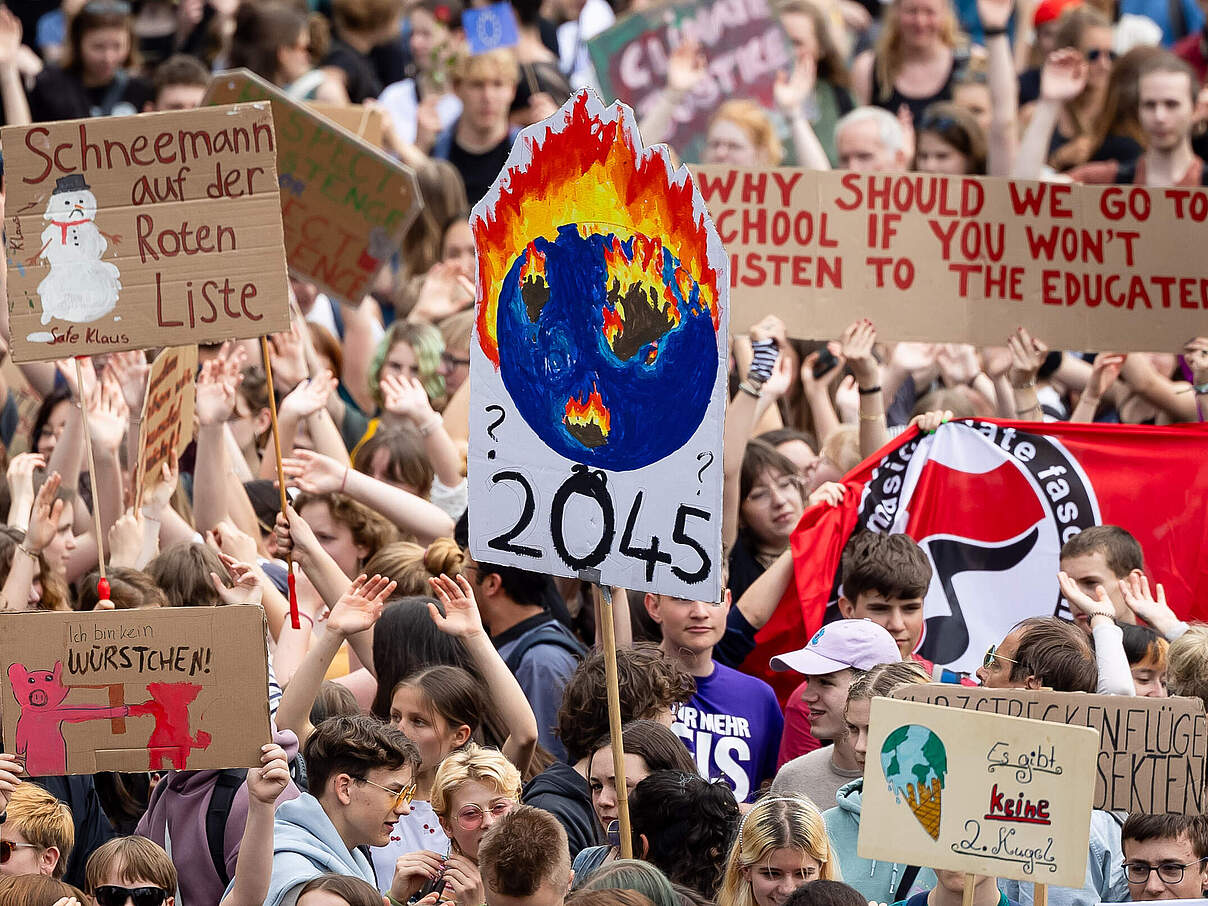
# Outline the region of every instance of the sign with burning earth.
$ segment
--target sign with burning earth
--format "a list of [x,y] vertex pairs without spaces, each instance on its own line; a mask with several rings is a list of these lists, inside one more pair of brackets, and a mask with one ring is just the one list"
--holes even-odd
[[599,568],[604,582],[692,599],[721,599],[721,443],[725,403],[729,283],[727,257],[687,168],[674,169],[665,147],[643,148],[631,110],[619,104],[605,108],[589,90],[582,90],[553,116],[521,133],[499,178],[471,216],[479,269],[475,338],[471,351],[470,547],[478,561],[568,576]]

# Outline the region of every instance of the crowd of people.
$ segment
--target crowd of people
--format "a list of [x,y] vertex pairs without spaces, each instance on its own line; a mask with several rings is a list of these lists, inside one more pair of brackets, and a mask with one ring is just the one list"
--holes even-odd
[[[733,341],[723,456],[724,597],[708,602],[614,589],[622,739],[610,739],[599,615],[585,583],[475,559],[469,552],[466,472],[475,261],[468,211],[497,178],[519,129],[545,118],[593,76],[585,42],[649,0],[512,0],[518,43],[472,56],[462,29],[462,0],[23,0],[0,11],[0,109],[6,124],[198,107],[214,70],[244,66],[299,100],[371,106],[382,114],[384,150],[414,168],[425,204],[396,256],[364,300],[332,300],[301,279],[291,281],[292,329],[270,337],[268,364],[254,341],[200,347],[192,444],[137,487],[140,427],[152,350],[5,367],[0,373],[0,430],[8,476],[0,489],[0,606],[6,611],[261,605],[267,615],[268,687],[240,693],[266,697],[273,733],[254,769],[30,777],[21,751],[0,755],[0,906],[296,906],[831,906],[968,904],[963,874],[862,858],[857,848],[871,700],[909,684],[943,681],[1007,688],[1208,699],[1208,627],[1178,619],[1198,602],[1170,601],[1146,574],[1145,551],[1126,526],[1097,525],[1067,539],[1053,577],[1075,619],[1028,614],[987,653],[975,676],[960,676],[919,656],[932,563],[906,534],[856,533],[844,549],[835,620],[770,663],[801,678],[786,702],[743,666],[794,578],[819,567],[789,544],[804,511],[844,501],[844,475],[910,425],[929,432],[957,417],[1163,425],[1202,422],[1208,389],[1208,335],[1161,354],[1056,351],[1021,326],[998,347],[884,341],[864,318],[827,343],[790,338],[773,315]],[[783,0],[774,7],[794,55],[775,87],[776,110],[733,96],[718,105],[704,140],[704,163],[1007,176],[1162,186],[1203,184],[1208,40],[1204,11],[1190,0]],[[1202,896],[1208,887],[1208,820],[1195,816],[1094,811],[1084,887],[1048,889],[1052,906]],[[685,41],[665,58],[665,84],[641,115],[644,140],[657,143],[709,70],[703,48]],[[977,876],[974,906],[1031,904],[1032,885]],[[266,365],[271,365],[290,505],[280,514]],[[298,628],[290,620],[285,559],[297,565]],[[624,751],[625,791],[618,790],[612,744]],[[621,841],[621,793],[628,803],[630,840]],[[105,562],[110,599],[97,590]]]

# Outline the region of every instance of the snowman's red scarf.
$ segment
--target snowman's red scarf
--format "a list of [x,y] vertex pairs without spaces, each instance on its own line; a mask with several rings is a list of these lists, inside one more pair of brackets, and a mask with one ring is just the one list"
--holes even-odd
[[57,226],[61,229],[62,236],[61,241],[62,245],[66,243],[67,231],[69,227],[82,225],[89,222],[87,219],[79,221],[72,221],[64,222],[53,220],[50,223]]

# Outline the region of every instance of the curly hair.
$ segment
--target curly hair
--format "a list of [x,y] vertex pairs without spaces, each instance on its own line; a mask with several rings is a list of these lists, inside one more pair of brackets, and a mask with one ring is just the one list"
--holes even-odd
[[[695,680],[677,661],[666,656],[656,645],[641,644],[616,651],[622,722],[652,718],[687,701],[695,692]],[[597,740],[610,732],[605,694],[606,684],[603,652],[596,650],[587,656],[567,682],[558,716],[557,732],[573,764],[590,755]]]
[[642,851],[644,836],[646,845],[645,860],[661,869],[670,880],[679,882],[711,898],[715,898],[721,879],[723,865],[739,821],[739,808],[732,791],[724,781],[708,781],[697,775],[676,771],[655,771],[637,784],[630,798],[630,819],[635,851]]

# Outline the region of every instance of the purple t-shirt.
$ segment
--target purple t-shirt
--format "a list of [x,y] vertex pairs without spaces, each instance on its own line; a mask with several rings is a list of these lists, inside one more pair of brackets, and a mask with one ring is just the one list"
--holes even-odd
[[749,801],[754,798],[761,784],[775,775],[778,752],[783,725],[783,716],[773,690],[761,680],[715,662],[711,676],[696,678],[696,693],[678,709],[672,728],[693,754],[701,774],[708,779],[723,778],[732,786],[739,801]]

